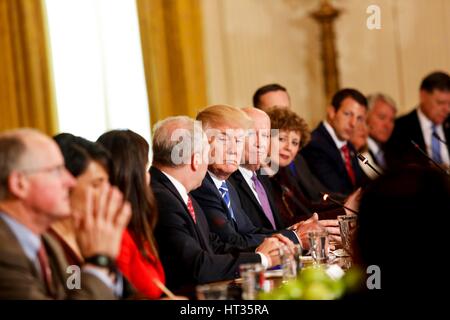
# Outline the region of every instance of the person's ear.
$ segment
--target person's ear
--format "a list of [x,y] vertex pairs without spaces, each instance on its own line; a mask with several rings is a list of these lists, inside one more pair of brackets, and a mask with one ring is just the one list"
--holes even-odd
[[420,98],[420,102],[422,103],[428,99],[429,94],[428,92],[424,90],[420,90],[419,96]]
[[27,191],[29,187],[29,183],[25,175],[17,171],[12,171],[8,178],[8,187],[10,194],[11,194],[20,199],[25,197],[27,193]]
[[336,112],[335,108],[333,106],[329,105],[327,108],[327,116],[328,120],[333,120],[335,118]]
[[202,161],[201,156],[199,153],[194,153],[191,157],[191,167],[193,171],[197,171]]

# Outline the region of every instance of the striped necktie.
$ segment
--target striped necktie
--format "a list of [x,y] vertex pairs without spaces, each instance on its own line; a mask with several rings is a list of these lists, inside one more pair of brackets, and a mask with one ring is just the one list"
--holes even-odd
[[219,190],[226,205],[228,209],[230,216],[234,221],[235,219],[234,213],[232,209],[231,204],[228,187],[225,181],[223,181],[221,187],[220,185]]
[[440,150],[441,148],[439,139],[436,137],[437,133],[436,129],[437,129],[435,124],[433,124],[432,127],[432,135],[431,139],[432,143],[431,142],[432,148],[432,159],[439,164],[442,164],[442,158]]

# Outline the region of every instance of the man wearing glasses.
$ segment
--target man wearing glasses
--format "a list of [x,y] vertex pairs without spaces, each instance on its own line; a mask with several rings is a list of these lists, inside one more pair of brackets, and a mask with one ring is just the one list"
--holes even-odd
[[116,188],[105,187],[97,198],[93,200],[93,194],[88,192],[86,199],[88,209],[75,217],[78,240],[85,262],[79,273],[79,286],[76,279],[70,277],[76,268],[68,266],[62,250],[56,240],[45,233],[52,224],[73,214],[69,198],[69,190],[76,184],[75,180],[65,168],[63,158],[58,147],[54,141],[37,131],[29,129],[21,129],[0,133],[0,299],[114,299],[121,291],[121,283],[114,267],[114,260],[118,253],[122,232],[128,222],[131,212],[129,204],[123,201],[123,197]]

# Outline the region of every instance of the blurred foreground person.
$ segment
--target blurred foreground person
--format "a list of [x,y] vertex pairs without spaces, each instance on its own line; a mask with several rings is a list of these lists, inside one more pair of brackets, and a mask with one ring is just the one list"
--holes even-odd
[[48,137],[37,131],[29,129],[21,129],[0,133],[0,299],[114,299],[121,290],[114,264],[120,248],[121,235],[132,213],[129,204],[123,201],[119,191],[115,188],[104,187],[95,200],[91,191],[86,196],[86,212],[76,215],[75,222],[78,246],[85,261],[78,276],[79,283],[70,280],[71,272],[61,247],[55,239],[46,233],[52,224],[61,219],[65,219],[76,213],[71,210],[69,192],[76,182],[64,165],[64,160],[56,143]]
[[[365,293],[382,297],[413,297],[421,299],[431,294],[434,298],[434,292],[429,289],[443,284],[442,279],[446,277],[446,272],[443,259],[445,252],[446,225],[438,220],[450,212],[450,181],[448,177],[433,169],[416,166],[408,166],[401,169],[390,171],[373,182],[365,191],[362,197],[359,210],[359,227],[356,239],[357,262],[362,268],[367,277],[378,273],[364,283]],[[376,284],[380,285],[381,289],[368,290]]]
[[[102,187],[108,184],[109,178],[110,164],[109,153],[100,145],[77,136],[67,133],[62,133],[55,136],[54,139],[58,145],[63,155],[66,168],[76,180],[76,184],[70,191],[70,201],[72,210],[77,210],[80,212],[85,212],[86,208],[84,207],[86,203],[85,198],[89,188],[94,194],[98,194]],[[50,232],[54,237],[58,239],[64,250],[68,262],[72,265],[82,265],[83,259],[81,252],[76,239],[76,233],[73,216],[71,216],[66,219],[59,220],[51,226]]]

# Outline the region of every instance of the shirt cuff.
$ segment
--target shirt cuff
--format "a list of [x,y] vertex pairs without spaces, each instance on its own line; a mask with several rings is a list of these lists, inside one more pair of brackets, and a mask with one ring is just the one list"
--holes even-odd
[[269,262],[267,257],[263,254],[259,252],[255,252],[261,257],[261,263],[264,269],[267,269],[269,266]]
[[301,239],[295,231],[292,231],[297,239],[299,244],[300,244],[303,249],[303,243],[302,245]]
[[108,276],[103,272],[98,270],[93,267],[87,266],[83,266],[82,269],[83,271],[92,275],[96,277],[100,280],[109,288],[110,288],[117,297],[122,297],[124,284],[123,283],[123,277],[121,273],[119,272],[116,273],[116,280],[114,284],[113,282],[109,276]]

